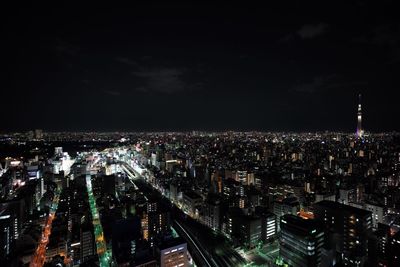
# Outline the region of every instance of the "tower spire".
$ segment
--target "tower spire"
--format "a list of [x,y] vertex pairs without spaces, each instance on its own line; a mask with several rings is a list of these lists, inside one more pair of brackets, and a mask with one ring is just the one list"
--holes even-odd
[[361,94],[359,94],[358,113],[357,111],[357,128],[356,135],[359,139],[360,138],[363,136],[362,123],[362,113],[361,98]]

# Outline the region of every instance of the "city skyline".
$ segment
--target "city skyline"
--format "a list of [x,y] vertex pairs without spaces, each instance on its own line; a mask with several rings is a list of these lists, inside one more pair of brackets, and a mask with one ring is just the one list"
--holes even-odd
[[[122,130],[116,131],[104,131],[102,132],[107,133],[107,132],[112,133],[112,132],[119,133],[117,132],[126,133],[132,133],[149,132],[147,133],[156,132],[183,132],[181,133],[190,132],[273,132],[278,133],[282,132],[295,133],[299,133],[314,132],[312,131],[297,131],[299,132],[293,131],[268,131],[252,130],[248,129],[243,131],[231,130],[226,130],[214,131],[198,129],[191,129],[193,130],[181,131],[144,131],[146,130],[139,131],[126,131]],[[357,138],[363,138],[364,135],[370,133],[365,130],[362,124],[362,113],[361,94],[358,95],[357,116],[357,124],[355,134]],[[42,137],[37,140],[42,139],[44,134],[43,129],[36,129],[28,131],[28,135],[31,134],[36,136],[38,131]],[[70,133],[78,132],[76,133],[83,132],[87,132],[100,133],[103,131],[93,131],[59,131],[62,132],[72,132]],[[332,132],[345,133],[350,133],[343,131],[330,131]],[[331,132],[326,129],[325,131],[315,131],[316,133],[320,132]],[[16,133],[14,132],[7,132],[10,133]],[[57,131],[52,131],[55,132]],[[396,131],[391,131],[394,132]]]
[[324,3],[310,1],[306,3],[274,4],[267,6],[174,3],[152,4],[137,4],[132,8],[94,7],[82,5],[79,9],[68,7],[41,9],[40,5],[33,9],[10,6],[5,17],[5,47],[2,51],[7,69],[2,91],[4,113],[1,132],[24,131],[39,128],[48,131],[181,131],[199,130],[220,131],[230,130],[287,131],[297,132],[335,130],[354,133],[357,95],[363,94],[363,126],[367,132],[400,131],[400,125],[391,119],[400,115],[397,105],[396,91],[399,86],[397,75],[400,69],[399,50],[399,24],[393,1],[376,4],[359,1],[352,3]]

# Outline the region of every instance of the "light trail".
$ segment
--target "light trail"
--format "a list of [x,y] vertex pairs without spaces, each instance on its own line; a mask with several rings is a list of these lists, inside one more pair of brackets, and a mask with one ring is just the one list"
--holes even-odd
[[40,242],[37,248],[29,266],[32,267],[42,267],[44,264],[46,257],[46,248],[49,242],[49,238],[51,234],[51,231],[52,223],[55,217],[55,213],[57,209],[58,205],[59,197],[59,192],[60,191],[56,190],[54,198],[53,197],[53,202],[50,208],[50,212],[48,217],[44,228],[43,231]]

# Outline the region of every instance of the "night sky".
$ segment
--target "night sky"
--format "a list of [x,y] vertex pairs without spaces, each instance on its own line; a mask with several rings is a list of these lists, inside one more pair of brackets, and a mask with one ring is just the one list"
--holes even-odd
[[42,5],[31,8],[19,6],[2,9],[2,62],[6,70],[1,86],[1,131],[21,131],[42,128],[46,131],[155,131],[219,130],[313,131],[328,130],[355,131],[358,93],[362,93],[364,129],[374,132],[400,130],[400,112],[398,94],[400,71],[400,23],[395,1],[370,1],[376,4],[367,4],[362,1],[348,1],[342,5],[334,1],[316,1],[280,1],[282,6],[251,5],[247,0],[239,4],[152,4],[124,7],[68,5],[51,9]]

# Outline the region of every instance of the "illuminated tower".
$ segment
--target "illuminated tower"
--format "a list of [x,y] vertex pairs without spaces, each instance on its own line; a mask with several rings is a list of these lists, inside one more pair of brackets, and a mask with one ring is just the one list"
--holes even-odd
[[359,139],[360,138],[363,136],[362,123],[362,115],[361,98],[361,94],[359,94],[359,100],[357,116],[357,128],[356,135]]

